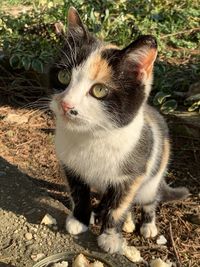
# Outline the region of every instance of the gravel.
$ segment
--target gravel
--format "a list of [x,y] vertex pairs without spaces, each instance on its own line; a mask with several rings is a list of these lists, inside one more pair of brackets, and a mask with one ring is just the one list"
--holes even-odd
[[[11,165],[0,157],[0,170],[3,169],[7,171],[1,176],[0,213],[0,266],[7,266],[6,263],[10,267],[30,267],[43,258],[62,252],[71,252],[77,255],[80,253],[90,253],[94,252],[105,259],[114,263],[114,266],[119,266],[116,262],[120,262],[120,266],[127,267],[136,265],[131,263],[122,256],[118,255],[114,256],[104,253],[97,247],[96,240],[96,236],[90,231],[81,235],[78,237],[73,237],[66,233],[64,226],[66,216],[69,211],[63,204],[58,201],[53,199],[33,184],[27,176],[19,171],[16,167]],[[57,225],[45,225],[40,223],[47,213],[50,215],[57,221]]]

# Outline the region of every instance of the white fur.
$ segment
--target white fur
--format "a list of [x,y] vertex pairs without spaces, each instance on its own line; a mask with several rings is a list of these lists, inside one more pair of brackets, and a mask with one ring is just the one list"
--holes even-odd
[[[95,56],[99,54],[99,50],[98,49],[91,53],[91,54],[86,61],[82,63],[79,67],[73,69],[70,83],[66,89],[66,90],[54,97],[50,105],[50,107],[58,117],[59,115],[61,120],[62,118],[62,123],[65,124],[65,128],[70,129],[76,131],[94,131],[95,127],[99,124],[99,127],[109,129],[111,125],[105,113],[104,109],[99,100],[96,99],[89,94],[89,91],[93,85],[99,82],[98,80],[91,80],[90,76],[91,68],[92,61],[94,60]],[[73,106],[78,112],[78,116],[75,117],[70,115],[70,113],[63,114],[60,103],[62,101],[66,102]]]
[[104,190],[108,184],[114,184],[121,183],[126,177],[119,174],[119,166],[124,159],[137,143],[143,124],[143,117],[141,113],[138,113],[134,120],[128,126],[121,128],[112,130],[112,134],[105,131],[96,136],[91,133],[85,132],[81,132],[65,131],[63,123],[59,120],[57,120],[56,135],[55,141],[56,145],[56,151],[59,158],[64,164],[78,173],[85,179],[90,186],[100,190]]
[[122,251],[123,246],[125,241],[124,240],[120,234],[116,232],[114,228],[112,230],[112,228],[108,230],[100,235],[97,240],[99,247],[101,247],[103,250],[112,254],[113,253],[117,253],[117,252],[121,253]]
[[149,163],[147,167],[146,176],[146,177],[143,184],[140,189],[139,189],[135,198],[135,203],[138,203],[143,204],[148,203],[155,199],[158,187],[163,176],[163,173],[159,173],[155,176],[151,178],[150,177],[155,167],[157,167],[158,156],[158,152],[162,148],[160,147],[162,142],[159,129],[157,123],[150,120],[149,123],[150,124],[153,135],[153,148],[149,159]]
[[66,228],[67,232],[73,235],[77,235],[84,232],[88,230],[88,227],[83,224],[76,219],[73,215],[68,215],[67,219],[66,220]]
[[128,212],[127,217],[123,225],[123,226],[122,230],[127,233],[132,233],[135,229],[135,224],[133,220],[131,212]]
[[146,238],[151,238],[155,237],[158,233],[157,226],[156,228],[155,221],[150,222],[152,223],[146,223],[142,224],[141,229],[140,227],[140,231],[141,235],[142,235]]
[[92,225],[96,224],[95,223],[95,213],[93,212],[91,212],[90,222],[88,222]]

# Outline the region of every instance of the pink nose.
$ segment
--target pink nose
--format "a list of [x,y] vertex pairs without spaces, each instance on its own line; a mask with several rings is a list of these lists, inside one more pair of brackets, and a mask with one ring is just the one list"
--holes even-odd
[[74,108],[75,107],[71,104],[64,101],[62,101],[61,104],[63,111],[65,111],[65,112],[69,110]]

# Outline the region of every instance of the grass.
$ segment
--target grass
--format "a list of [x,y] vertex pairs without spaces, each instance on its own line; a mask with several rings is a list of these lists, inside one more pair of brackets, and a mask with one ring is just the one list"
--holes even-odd
[[[45,65],[49,63],[55,54],[59,41],[53,29],[53,23],[60,21],[66,26],[66,16],[68,8],[72,5],[77,8],[83,20],[90,30],[98,36],[106,41],[115,43],[120,46],[124,46],[128,44],[140,34],[152,34],[156,36],[159,46],[159,54],[155,69],[155,76],[156,76],[153,95],[160,91],[165,94],[170,94],[172,99],[175,99],[174,90],[183,92],[187,91],[190,85],[199,80],[200,70],[200,12],[198,0],[185,0],[180,2],[179,0],[153,0],[149,1],[145,0],[115,1],[80,0],[76,1],[72,0],[67,1],[57,0],[52,1],[42,0],[28,1],[30,0],[9,0],[5,2],[1,12],[0,27],[0,45],[9,59],[11,66],[15,69],[33,70],[40,73],[45,71]],[[17,8],[22,5],[29,6],[29,10],[14,17],[12,15],[13,9]]]

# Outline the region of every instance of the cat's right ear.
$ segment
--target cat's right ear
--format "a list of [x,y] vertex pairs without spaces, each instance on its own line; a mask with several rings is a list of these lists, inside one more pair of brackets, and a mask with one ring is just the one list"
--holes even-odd
[[84,37],[88,39],[88,31],[86,27],[84,25],[80,17],[78,12],[74,7],[70,7],[68,11],[68,32],[71,34],[75,34],[75,35],[83,38]]

